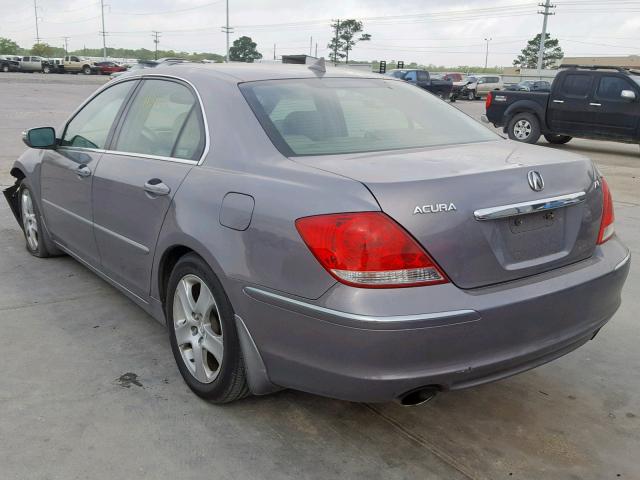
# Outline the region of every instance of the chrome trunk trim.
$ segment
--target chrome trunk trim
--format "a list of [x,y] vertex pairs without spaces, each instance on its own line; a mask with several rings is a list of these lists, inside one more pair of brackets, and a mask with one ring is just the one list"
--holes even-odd
[[475,219],[481,221],[492,220],[534,213],[548,210],[552,210],[582,203],[586,198],[586,193],[583,191],[574,193],[531,201],[519,203],[479,209],[474,212]]

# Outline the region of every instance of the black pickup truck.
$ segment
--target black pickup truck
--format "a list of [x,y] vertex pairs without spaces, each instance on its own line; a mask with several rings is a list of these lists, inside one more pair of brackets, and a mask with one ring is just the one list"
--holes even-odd
[[431,78],[431,77],[428,71],[416,69],[394,69],[387,72],[387,75],[404,80],[428,91],[444,99],[449,99],[450,97],[453,86],[453,82],[450,80]]
[[534,144],[542,134],[550,143],[565,144],[574,137],[634,143],[640,142],[640,72],[616,67],[564,65],[554,80],[550,92],[495,91],[488,94],[486,102],[486,114],[482,119],[498,127],[504,127],[504,131],[513,140]]

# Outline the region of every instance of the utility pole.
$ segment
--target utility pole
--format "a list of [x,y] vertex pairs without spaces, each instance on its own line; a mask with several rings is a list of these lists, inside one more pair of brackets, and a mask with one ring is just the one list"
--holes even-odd
[[105,22],[104,17],[104,0],[100,0],[101,6],[101,15],[102,29],[101,33],[103,38],[103,60],[106,60],[107,57],[106,40]]
[[161,32],[157,31],[152,31],[152,36],[154,37],[155,51],[155,60],[159,59],[158,58],[158,51],[159,37]]
[[39,30],[38,17],[37,4],[37,0],[34,0],[34,9],[35,17],[36,37],[36,43],[39,44],[40,42]]
[[68,40],[71,38],[67,36],[63,36],[64,44],[65,55],[68,55]]
[[311,35],[310,40],[310,45],[309,54],[310,58],[312,56],[313,42],[313,38]]
[[485,68],[485,72],[486,72],[488,65],[489,44],[489,43],[492,39],[491,37],[487,38],[484,38],[484,39],[486,43],[485,65],[484,70]]
[[315,57],[318,58],[318,44],[316,41],[315,48]]
[[276,45],[274,42],[273,53],[273,59],[274,61],[277,60],[276,55]]
[[337,53],[338,55],[338,43],[340,26],[340,22],[339,18],[336,22],[335,36],[334,41],[334,65],[337,66],[338,60]]
[[229,27],[229,0],[226,0],[226,26],[222,26],[222,32],[226,33],[226,53],[225,62],[229,63],[229,37],[230,33],[233,33],[233,27]]
[[544,7],[544,11],[538,11],[539,14],[543,15],[543,24],[539,47],[537,67],[539,75],[543,67],[543,60],[544,56],[546,39],[548,17],[555,14],[549,11],[556,6],[551,4],[551,0],[546,0],[545,3],[540,3],[539,6]]

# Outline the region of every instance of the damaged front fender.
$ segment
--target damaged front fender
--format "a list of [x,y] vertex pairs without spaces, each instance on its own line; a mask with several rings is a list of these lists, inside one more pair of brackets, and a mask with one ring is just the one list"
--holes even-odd
[[19,224],[22,225],[20,218],[19,192],[21,181],[19,178],[14,185],[7,188],[3,191],[3,193],[8,203],[10,208]]

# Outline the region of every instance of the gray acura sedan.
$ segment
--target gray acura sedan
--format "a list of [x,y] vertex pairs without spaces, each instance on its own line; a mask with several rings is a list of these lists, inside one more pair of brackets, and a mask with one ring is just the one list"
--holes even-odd
[[33,128],[23,135],[29,148],[10,170],[17,183],[4,192],[25,233],[27,251],[40,258],[67,253],[108,281],[168,328],[172,350],[183,379],[198,396],[221,403],[289,388],[352,401],[398,401],[413,405],[429,399],[438,391],[469,387],[522,372],[566,354],[593,338],[619,307],[621,290],[629,270],[630,252],[615,235],[613,205],[608,185],[589,159],[577,155],[504,140],[443,101],[401,80],[314,65],[208,65],[180,64],[122,76],[93,94],[61,128]]

